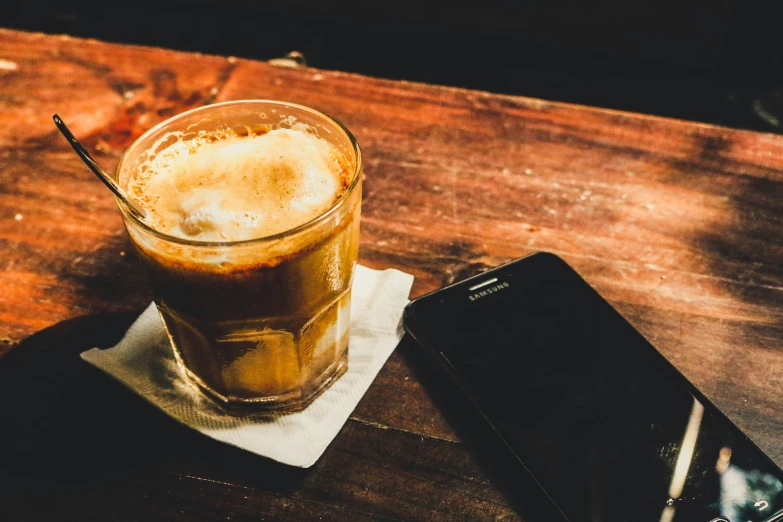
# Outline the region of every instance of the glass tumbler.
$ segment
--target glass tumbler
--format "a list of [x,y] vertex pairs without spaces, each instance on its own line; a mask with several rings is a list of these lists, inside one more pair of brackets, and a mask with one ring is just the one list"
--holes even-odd
[[149,285],[179,366],[191,382],[230,411],[296,411],[304,408],[347,369],[351,290],[358,254],[361,197],[362,164],[359,146],[350,132],[337,121],[308,107],[275,101],[251,100],[215,104],[182,113],[152,128],[131,145],[117,166],[116,179],[124,188],[144,160],[171,145],[173,141],[206,132],[257,127],[306,129],[333,144],[348,175],[347,188],[328,210],[303,225],[275,235],[240,241],[213,242],[184,239],[155,230],[118,202],[128,234],[147,271]]

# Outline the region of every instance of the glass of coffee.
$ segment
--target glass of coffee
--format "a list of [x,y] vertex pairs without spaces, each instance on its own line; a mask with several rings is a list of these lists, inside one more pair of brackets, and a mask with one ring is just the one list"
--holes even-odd
[[251,100],[216,104],[185,112],[152,128],[131,145],[117,166],[116,180],[148,214],[142,222],[119,202],[127,231],[148,272],[150,288],[179,365],[191,382],[230,411],[296,411],[304,408],[347,369],[351,287],[358,255],[362,167],[360,150],[352,134],[337,121],[308,107],[273,101]]

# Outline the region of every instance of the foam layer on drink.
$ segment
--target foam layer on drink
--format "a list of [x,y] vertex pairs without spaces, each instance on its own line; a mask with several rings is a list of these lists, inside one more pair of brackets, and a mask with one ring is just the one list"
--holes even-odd
[[188,139],[180,139],[142,162],[128,182],[128,190],[149,214],[147,222],[153,229],[182,238],[204,241],[235,241],[264,237],[290,230],[311,220],[328,210],[347,188],[347,176],[339,160],[340,156],[330,143],[305,130],[285,129],[266,130],[239,135],[234,132],[209,133]]

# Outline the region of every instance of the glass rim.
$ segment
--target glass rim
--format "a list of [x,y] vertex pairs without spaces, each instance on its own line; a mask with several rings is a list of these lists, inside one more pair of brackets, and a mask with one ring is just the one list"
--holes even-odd
[[281,107],[293,107],[324,119],[334,124],[343,132],[350,142],[356,161],[351,181],[348,187],[337,199],[329,209],[297,227],[270,235],[250,239],[218,241],[206,241],[183,238],[162,232],[151,227],[132,213],[127,205],[120,198],[115,198],[124,219],[130,220],[147,232],[160,239],[185,246],[196,247],[222,247],[243,245],[280,240],[310,229],[325,221],[335,213],[343,206],[355,189],[358,184],[362,167],[361,151],[358,142],[350,131],[338,120],[325,113],[304,105],[284,101],[260,99],[248,99],[223,102],[201,106],[178,114],[159,123],[142,134],[123,153],[115,170],[117,182],[120,183],[120,174],[129,153],[141,142],[146,138],[178,120],[183,119],[195,113],[210,109],[234,105],[247,105],[256,104],[275,105]]

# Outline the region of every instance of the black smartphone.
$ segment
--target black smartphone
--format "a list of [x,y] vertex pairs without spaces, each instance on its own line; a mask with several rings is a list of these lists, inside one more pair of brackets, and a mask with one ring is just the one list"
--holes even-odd
[[709,522],[714,520],[736,522],[783,522],[783,473],[756,445],[717,409],[644,338],[564,261],[552,254],[537,253],[411,301],[404,313],[404,326],[426,353],[435,360],[507,446],[520,473],[529,473],[569,522]]

